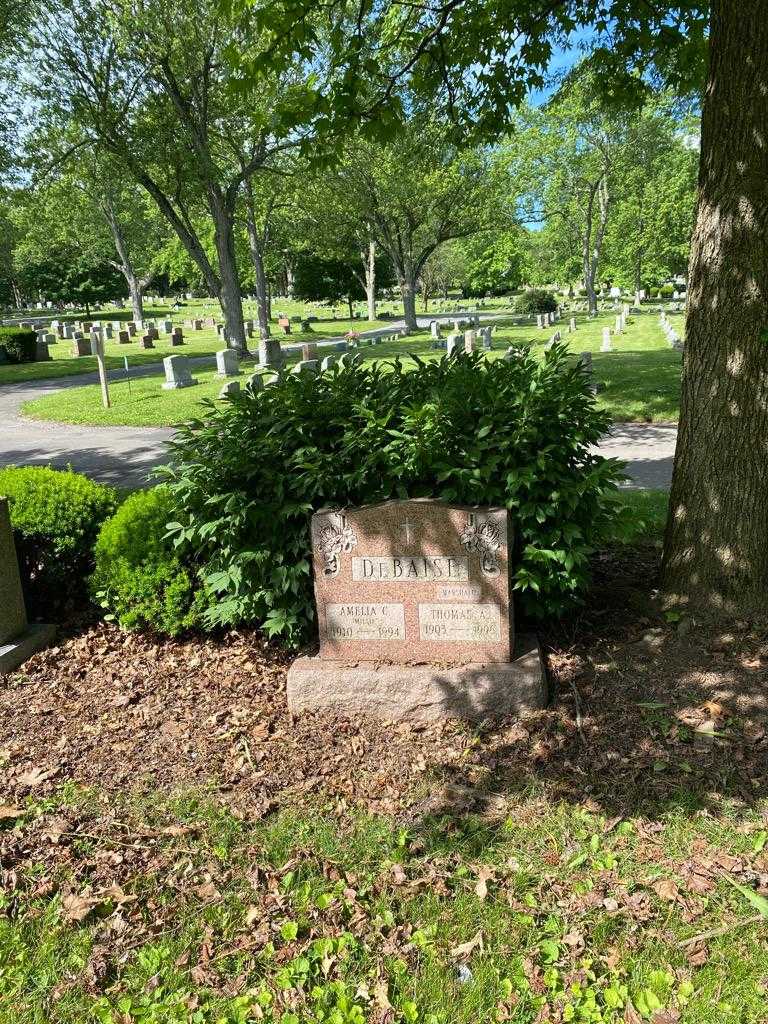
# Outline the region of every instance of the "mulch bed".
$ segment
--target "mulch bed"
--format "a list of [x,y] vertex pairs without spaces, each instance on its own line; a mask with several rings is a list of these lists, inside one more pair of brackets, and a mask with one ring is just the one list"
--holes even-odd
[[34,657],[0,687],[0,803],[16,805],[29,795],[40,796],[68,781],[110,792],[170,793],[201,786],[242,815],[252,819],[315,794],[343,806],[359,806],[412,822],[427,814],[508,813],[518,794],[538,783],[552,797],[585,800],[609,814],[655,814],[678,801],[682,787],[712,807],[727,797],[750,804],[765,794],[768,781],[768,644],[763,623],[738,622],[725,634],[688,622],[669,624],[655,609],[652,590],[657,554],[652,548],[599,558],[591,602],[579,617],[541,633],[554,694],[551,707],[520,722],[487,723],[478,729],[456,721],[423,727],[309,715],[292,722],[285,700],[285,675],[290,658],[252,633],[231,633],[224,639],[161,640],[123,632],[105,623],[69,629],[57,646]]

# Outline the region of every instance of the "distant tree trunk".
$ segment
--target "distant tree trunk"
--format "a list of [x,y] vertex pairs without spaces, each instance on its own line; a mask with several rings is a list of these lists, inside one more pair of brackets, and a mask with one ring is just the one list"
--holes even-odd
[[698,200],[688,276],[688,302],[679,429],[664,550],[663,583],[667,601],[727,616],[738,610],[764,612],[768,604],[768,358],[768,205],[766,201],[768,100],[768,0],[737,5],[728,0],[712,0],[708,74],[703,102]]
[[152,274],[142,279],[137,272],[133,263],[123,229],[110,199],[107,195],[100,203],[100,208],[112,236],[118,260],[114,265],[123,275],[128,286],[133,320],[140,322],[144,320],[143,305],[143,292],[152,280]]
[[17,309],[20,310],[24,308],[24,299],[16,279],[11,282],[14,297],[14,301]]
[[405,326],[410,330],[414,331],[418,329],[416,310],[416,275],[411,266],[405,266],[397,274],[400,287],[403,305]]
[[267,285],[261,243],[253,217],[249,212],[247,219],[247,227],[250,253],[254,271],[258,323],[260,336],[267,339],[270,335],[270,319],[268,305]]
[[351,292],[347,294],[347,298],[349,314],[349,318],[350,320],[354,319],[353,297]]
[[246,216],[246,222],[250,253],[254,271],[258,323],[260,338],[266,338],[270,337],[270,316],[268,292],[264,263],[264,250],[267,232],[266,223],[263,233],[259,232],[256,219],[252,182],[249,177],[245,182]]
[[367,249],[361,250],[361,259],[363,263],[365,276],[365,290],[367,302],[367,310],[368,320],[372,322],[376,320],[376,269],[375,265],[376,249],[376,242],[370,239]]
[[143,310],[143,292],[142,283],[133,275],[129,276],[125,274],[128,285],[133,319],[139,322],[143,321],[144,317]]
[[286,261],[285,266],[285,293],[287,298],[294,299],[294,272],[293,267],[289,261]]
[[595,287],[610,203],[606,178],[604,174],[600,179],[591,184],[588,198],[582,254],[584,282],[588,301],[588,308],[591,313],[597,313],[597,296]]
[[218,297],[224,319],[228,345],[243,353],[247,351],[241,291],[235,253],[233,215],[232,210],[218,187],[210,187],[209,192],[209,203],[214,224],[214,239],[217,253],[221,285]]

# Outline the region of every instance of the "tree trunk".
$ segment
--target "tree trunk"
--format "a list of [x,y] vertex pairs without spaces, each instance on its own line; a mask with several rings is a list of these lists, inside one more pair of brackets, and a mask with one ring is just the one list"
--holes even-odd
[[266,338],[270,337],[270,318],[269,314],[266,278],[261,244],[254,219],[249,209],[247,217],[247,227],[250,252],[254,270],[257,311],[260,338]]
[[228,346],[238,349],[242,353],[247,352],[241,292],[235,254],[233,215],[218,187],[212,187],[209,191],[209,204],[214,224],[214,236],[218,259],[221,288],[218,296],[224,319]]
[[703,103],[697,212],[690,257],[680,422],[664,551],[663,582],[667,602],[727,616],[738,611],[764,611],[768,605],[768,367],[766,283],[768,279],[768,147],[765,140],[768,110],[768,0],[738,6],[727,0],[716,0],[712,3],[708,74]]
[[285,263],[285,291],[286,297],[292,299],[294,296],[294,273],[292,265],[288,262]]
[[134,273],[129,273],[123,268],[124,275],[128,284],[133,320],[140,322],[144,320],[143,309],[143,284]]
[[268,294],[263,255],[267,232],[266,224],[262,235],[260,235],[256,222],[254,197],[252,182],[250,178],[245,182],[246,219],[249,248],[254,271],[258,323],[260,338],[266,338],[270,337],[270,316]]
[[412,267],[404,267],[397,270],[397,274],[402,297],[405,325],[409,330],[414,331],[418,329],[416,310],[416,276]]
[[137,275],[128,247],[124,232],[116,213],[110,195],[105,195],[99,205],[103,216],[110,230],[118,259],[117,267],[123,275],[128,286],[133,319],[139,322],[143,321],[143,295],[144,289],[151,280],[151,275],[144,280]]
[[372,322],[376,320],[376,270],[375,266],[376,246],[376,241],[370,240],[368,246],[368,250],[361,250],[361,259],[363,263],[365,275],[365,289],[367,302],[368,320]]
[[15,305],[18,310],[22,310],[24,307],[24,302],[22,293],[16,280],[11,281]]
[[[597,313],[597,299],[595,286],[609,209],[609,198],[606,175],[591,184],[588,200],[582,250],[584,282],[587,295],[589,312]],[[596,202],[598,210],[598,223],[593,235],[596,213],[595,206]]]
[[353,297],[351,293],[348,293],[347,297],[349,316],[350,320],[354,319]]

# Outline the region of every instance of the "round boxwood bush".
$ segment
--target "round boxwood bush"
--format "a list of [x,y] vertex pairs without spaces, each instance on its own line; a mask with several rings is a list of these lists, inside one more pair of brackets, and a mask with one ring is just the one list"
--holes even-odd
[[515,304],[515,312],[523,314],[542,313],[554,312],[557,308],[557,301],[554,295],[546,290],[536,289],[532,289],[525,292],[516,299]]
[[35,361],[36,356],[36,332],[28,328],[10,327],[0,327],[0,348],[4,350],[9,363],[22,363]]
[[337,366],[321,375],[282,373],[259,393],[248,389],[220,407],[209,402],[207,418],[182,427],[173,445],[173,464],[164,470],[170,488],[173,520],[169,527],[182,549],[198,565],[208,590],[217,597],[204,614],[207,624],[259,623],[266,632],[294,645],[309,636],[314,618],[311,570],[310,516],[322,506],[354,506],[395,498],[428,496],[465,504],[507,506],[515,539],[514,584],[525,612],[538,616],[560,614],[576,601],[587,583],[589,554],[624,528],[617,495],[618,465],[593,454],[591,448],[609,428],[608,414],[596,409],[587,378],[562,345],[555,345],[540,361],[524,351],[514,359],[487,360],[479,354],[451,356],[407,370],[399,363]]
[[86,596],[86,581],[93,567],[93,549],[100,525],[117,508],[117,495],[113,488],[98,484],[77,473],[40,467],[0,469],[0,495],[9,498],[9,506],[28,614],[33,618],[55,614]]
[[91,591],[94,598],[107,613],[107,618],[116,620],[125,629],[145,628],[174,636],[198,624],[200,600],[193,572],[183,565],[172,543],[167,537],[166,525],[169,519],[170,497],[166,488],[158,487],[151,490],[135,492],[126,499],[113,517],[103,523],[95,547],[95,568],[91,581]]

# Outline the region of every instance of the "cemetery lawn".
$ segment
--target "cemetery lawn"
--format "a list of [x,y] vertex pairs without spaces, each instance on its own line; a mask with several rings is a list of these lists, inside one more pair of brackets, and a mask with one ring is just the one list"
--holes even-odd
[[[567,320],[558,326],[574,353],[592,351],[595,375],[602,387],[597,403],[607,409],[615,421],[673,422],[678,419],[681,356],[667,345],[654,314],[635,316],[629,323],[626,334],[614,340],[615,352],[601,353],[602,326],[613,322],[614,317],[602,316],[591,321],[579,316],[577,333],[567,335]],[[132,381],[130,391],[126,382],[118,377],[111,385],[112,407],[106,411],[102,405],[98,385],[69,390],[25,403],[23,413],[33,418],[78,424],[144,426],[172,426],[201,414],[201,399],[217,399],[222,383],[212,370],[193,368],[193,375],[200,383],[195,387],[173,391],[162,391],[162,377],[143,378]],[[421,359],[437,359],[442,353],[431,348],[431,338],[426,331],[411,336],[359,349],[365,360],[391,360],[399,356],[405,366],[414,365],[411,352]],[[500,320],[494,339],[495,348],[487,357],[500,359],[509,344],[531,343],[538,354],[543,357],[545,343],[551,332],[537,331],[535,326],[512,327]],[[256,367],[245,361],[243,380]],[[190,346],[180,352],[195,354]],[[222,346],[218,342],[212,351]]]
[[553,688],[552,706],[519,722],[411,727],[307,716],[291,722],[283,697],[288,657],[246,631],[218,638],[161,641],[104,625],[76,624],[0,688],[0,837],[4,866],[0,928],[0,1005],[17,1024],[170,1022],[298,1024],[475,1024],[482,1022],[592,1021],[604,1024],[757,1024],[764,1021],[768,960],[768,782],[765,623],[734,622],[728,634],[716,635],[694,622],[669,622],[653,602],[664,499],[660,494],[628,497],[647,517],[633,544],[600,554],[590,603],[575,620],[540,630]]

